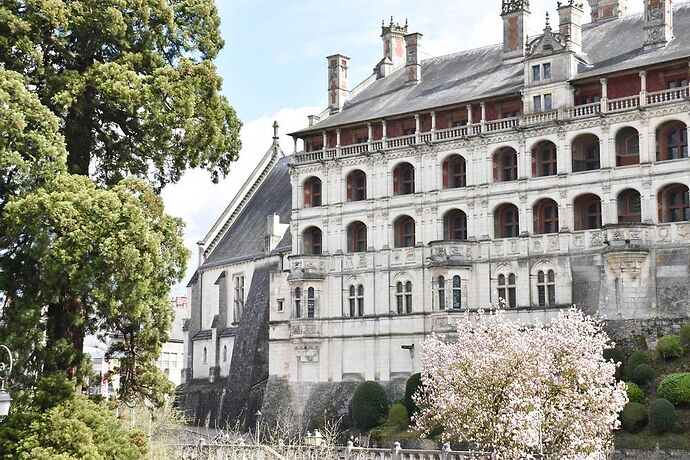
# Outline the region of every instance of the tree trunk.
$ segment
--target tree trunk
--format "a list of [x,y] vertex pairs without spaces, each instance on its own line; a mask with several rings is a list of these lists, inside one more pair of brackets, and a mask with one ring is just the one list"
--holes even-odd
[[65,128],[64,132],[68,153],[67,164],[69,172],[73,174],[88,176],[91,154],[93,148],[94,142],[93,124],[94,120],[94,109],[92,101],[95,96],[95,91],[91,88],[87,88],[84,92],[70,109],[68,114],[65,119]]
[[70,357],[62,355],[55,355],[53,359],[46,360],[46,371],[66,371],[68,377],[73,378],[82,372],[80,367],[85,335],[85,311],[82,299],[78,297],[49,304],[47,314],[48,318],[47,325],[47,350],[56,350],[57,343],[61,340],[67,341],[76,353],[76,357]]

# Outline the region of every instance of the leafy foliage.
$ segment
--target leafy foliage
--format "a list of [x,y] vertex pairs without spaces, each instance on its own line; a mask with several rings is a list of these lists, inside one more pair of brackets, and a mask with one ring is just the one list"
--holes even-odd
[[382,423],[386,418],[389,408],[389,401],[384,389],[378,382],[368,381],[360,384],[356,390],[351,401],[352,417],[354,425],[361,430],[368,430]]
[[680,332],[680,336],[682,340],[686,346],[690,346],[690,321],[682,326]]
[[681,340],[679,336],[673,335],[667,335],[660,338],[657,344],[657,351],[660,355],[660,356],[666,360],[680,357],[683,353],[683,345]]
[[418,410],[418,408],[414,401],[413,397],[421,387],[421,373],[415,373],[409,377],[406,383],[404,403],[408,413],[410,417],[414,416]]
[[628,401],[625,384],[615,379],[616,363],[604,359],[603,350],[612,346],[600,322],[573,308],[555,317],[548,326],[533,324],[527,327],[511,320],[501,311],[464,317],[457,321],[457,339],[451,343],[435,337],[425,340],[423,351],[422,391],[414,399],[420,408],[415,421],[425,436],[436,426],[445,426],[442,441],[467,443],[481,450],[494,452],[503,459],[514,460],[544,450],[554,458],[570,460],[606,454],[611,447],[612,431],[619,426],[618,415]]
[[673,404],[669,401],[662,398],[653,400],[649,408],[649,427],[651,431],[657,434],[661,434],[669,432],[674,429],[677,421],[677,415]]
[[625,373],[628,378],[632,379],[635,368],[641,364],[651,364],[651,360],[647,353],[640,351],[634,351],[629,357],[626,363],[625,369]]
[[645,396],[643,390],[636,384],[632,382],[626,382],[626,390],[628,398],[630,402],[640,403],[643,402]]
[[651,381],[655,376],[656,374],[653,368],[648,364],[640,364],[634,369],[632,377],[633,381],[641,385],[645,385]]
[[645,405],[638,402],[633,402],[631,401],[625,405],[620,417],[622,426],[624,430],[630,433],[638,432],[646,425],[648,418],[647,409]]
[[657,393],[658,397],[666,399],[676,406],[690,404],[690,373],[678,373],[667,375],[658,385]]
[[386,422],[386,426],[394,429],[397,431],[401,431],[407,428],[410,421],[407,409],[404,404],[394,404],[389,408],[388,418]]

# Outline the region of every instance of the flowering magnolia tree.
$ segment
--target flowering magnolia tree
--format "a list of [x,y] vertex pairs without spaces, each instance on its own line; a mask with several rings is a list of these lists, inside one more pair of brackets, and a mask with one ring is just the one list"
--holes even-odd
[[616,364],[603,358],[603,351],[612,345],[599,320],[587,316],[578,310],[573,309],[560,313],[549,325],[533,324],[526,327],[508,319],[501,310],[464,317],[457,323],[457,340],[451,341],[435,336],[425,341],[422,358],[423,368],[421,388],[414,398],[420,409],[414,420],[425,435],[435,428],[443,427],[442,441],[467,443],[477,449],[496,453],[501,460],[519,459],[542,453],[551,458],[565,460],[603,458],[612,448],[612,430],[619,427],[618,414],[627,402],[625,384],[614,379]]

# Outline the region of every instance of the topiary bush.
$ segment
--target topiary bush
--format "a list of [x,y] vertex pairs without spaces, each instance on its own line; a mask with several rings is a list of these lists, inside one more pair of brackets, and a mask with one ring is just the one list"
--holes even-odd
[[680,357],[683,353],[683,344],[679,336],[673,335],[667,335],[660,338],[657,344],[656,350],[663,359],[667,360]]
[[651,361],[649,357],[646,352],[640,351],[634,351],[629,357],[626,364],[625,370],[625,374],[627,378],[631,380],[633,375],[634,369],[638,366],[642,364],[651,364]]
[[389,406],[389,401],[384,389],[379,383],[371,381],[367,381],[360,384],[357,388],[353,396],[351,403],[351,413],[354,426],[365,431],[377,426],[385,420],[388,414]]
[[649,408],[648,418],[650,431],[657,434],[661,434],[669,432],[674,429],[677,419],[676,411],[672,403],[665,399],[662,398],[653,400]]
[[645,385],[651,381],[655,376],[655,372],[653,368],[648,364],[640,364],[633,370],[632,380],[636,383],[640,385]]
[[657,396],[668,400],[676,406],[690,404],[690,373],[678,373],[667,375],[659,384],[657,390]]
[[643,402],[645,396],[643,390],[636,384],[632,382],[626,382],[626,391],[630,402],[639,403]]
[[646,425],[648,418],[647,408],[644,405],[637,402],[629,402],[624,407],[620,415],[622,428],[629,433],[634,433],[639,431]]
[[680,336],[682,340],[686,346],[690,347],[690,322],[689,322],[682,326],[680,332]]
[[625,364],[625,356],[623,351],[617,348],[612,348],[608,349],[604,349],[603,356],[606,361],[613,361],[618,364],[615,374],[616,378],[620,380],[623,378],[623,372]]
[[421,373],[417,373],[410,376],[406,382],[405,397],[405,405],[407,409],[409,416],[412,417],[416,413],[418,409],[417,405],[413,401],[412,397],[417,391],[421,386]]
[[398,432],[405,430],[409,425],[409,421],[410,423],[408,412],[404,404],[396,403],[391,406],[388,413],[388,418],[385,425],[388,428]]

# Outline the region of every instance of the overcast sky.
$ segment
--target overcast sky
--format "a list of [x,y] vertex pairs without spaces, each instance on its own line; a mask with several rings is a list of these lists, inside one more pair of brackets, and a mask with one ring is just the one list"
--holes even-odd
[[[499,43],[502,39],[501,0],[451,0],[350,0],[346,2],[317,0],[216,0],[222,17],[221,32],[226,44],[216,64],[224,80],[223,92],[229,99],[244,124],[241,135],[243,146],[239,160],[235,163],[229,176],[218,184],[212,184],[209,175],[202,171],[189,171],[178,184],[167,187],[163,193],[167,212],[184,219],[187,224],[185,242],[193,254],[186,279],[175,288],[173,294],[185,295],[184,287],[197,265],[196,242],[202,239],[241,186],[271,144],[273,119],[280,124],[281,147],[288,155],[293,151],[292,140],[284,134],[305,127],[308,115],[320,112],[326,105],[327,55],[341,53],[350,57],[350,88],[371,74],[373,67],[382,58],[381,21],[389,22],[392,14],[397,22],[409,21],[409,31],[423,33],[421,48],[423,58],[438,56],[468,49]],[[544,27],[546,11],[550,13],[552,26],[557,26],[556,0],[531,0],[528,35],[538,34]],[[642,11],[642,0],[631,0],[630,12]],[[589,22],[589,8],[585,5],[585,22]]]

